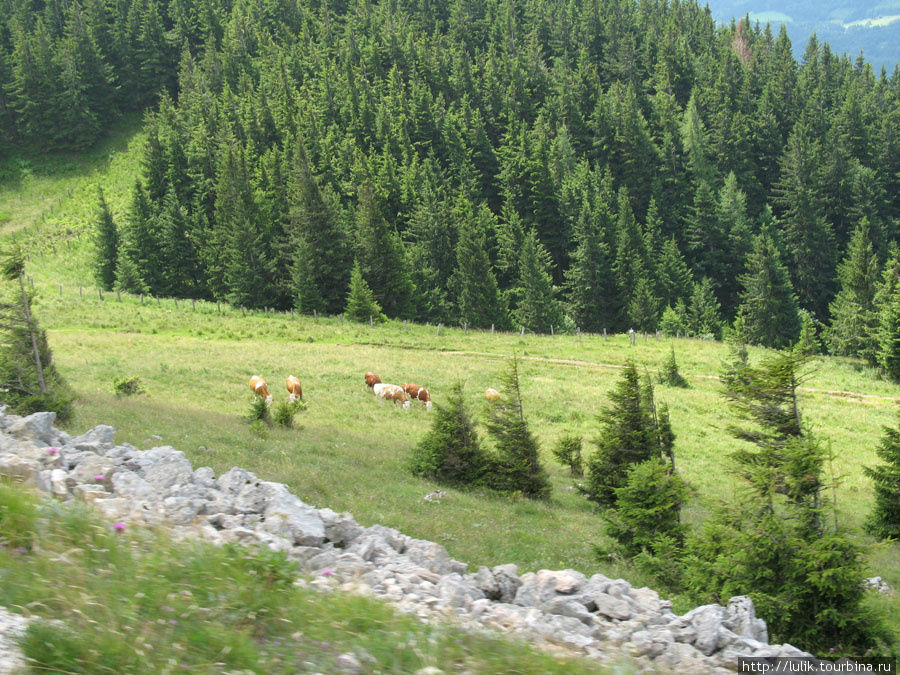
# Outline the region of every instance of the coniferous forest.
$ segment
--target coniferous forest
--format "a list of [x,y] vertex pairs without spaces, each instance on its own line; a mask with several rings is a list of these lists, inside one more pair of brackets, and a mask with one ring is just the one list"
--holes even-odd
[[346,311],[352,271],[387,317],[543,332],[629,330],[721,336],[723,329],[738,332],[750,343],[781,347],[819,330],[827,350],[862,357],[899,377],[900,255],[896,247],[900,209],[900,71],[875,73],[864,60],[838,55],[812,37],[798,63],[786,34],[742,19],[720,27],[697,2],[638,0],[379,0],[3,0],[0,9],[0,154],[21,145],[46,150],[87,148],[122,113],[143,109],[148,140],[127,213],[113,219],[99,194],[97,280],[104,287],[157,295],[224,300],[233,304],[335,314]]

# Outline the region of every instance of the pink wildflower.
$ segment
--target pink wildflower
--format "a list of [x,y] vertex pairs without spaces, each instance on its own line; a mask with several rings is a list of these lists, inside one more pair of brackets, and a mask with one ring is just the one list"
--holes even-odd
[[113,524],[113,528],[118,531],[120,531],[124,530],[126,526],[125,523],[121,522],[116,522],[114,523]]
[[334,574],[334,571],[330,569],[326,569],[321,572],[321,574],[324,576],[330,576]]
[[95,481],[102,482],[106,480],[105,475],[101,474],[97,474],[93,476],[93,477]]
[[59,449],[54,447],[51,447],[47,448],[46,452],[51,455],[55,455],[59,453]]

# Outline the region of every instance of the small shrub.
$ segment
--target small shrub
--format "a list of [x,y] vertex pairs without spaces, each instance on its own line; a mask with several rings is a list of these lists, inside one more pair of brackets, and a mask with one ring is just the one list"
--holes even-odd
[[267,425],[271,423],[271,417],[269,405],[264,398],[256,397],[250,403],[248,416],[251,423],[260,422]]
[[684,388],[689,388],[690,386],[686,379],[679,372],[674,352],[674,347],[672,347],[669,356],[662,366],[659,373],[658,380],[660,383],[670,386]]
[[284,401],[277,404],[271,414],[273,421],[278,425],[287,428],[294,428],[294,416],[306,408],[306,404],[302,401]]
[[258,419],[251,422],[250,427],[251,432],[255,435],[263,439],[268,438],[269,433],[267,423],[260,419]]
[[582,477],[584,474],[582,456],[582,436],[567,435],[560,438],[552,449],[553,456],[562,464],[569,467],[571,477]]
[[113,385],[113,389],[116,396],[132,396],[147,393],[139,377],[135,376],[123,377],[116,380]]

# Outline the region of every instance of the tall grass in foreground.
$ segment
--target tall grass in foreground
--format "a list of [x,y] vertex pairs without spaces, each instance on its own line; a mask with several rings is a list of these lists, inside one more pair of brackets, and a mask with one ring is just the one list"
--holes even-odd
[[477,634],[396,614],[383,602],[339,592],[326,594],[295,586],[296,566],[281,554],[234,545],[218,548],[202,542],[170,542],[164,535],[128,526],[121,531],[98,520],[81,504],[39,503],[36,497],[11,484],[0,484],[0,605],[55,621],[32,622],[21,646],[35,671],[111,673],[218,672],[239,670],[263,673],[340,671],[340,655],[352,654],[364,673],[384,672],[407,673],[432,665],[448,672],[499,673],[600,673],[600,667],[588,661],[544,653],[517,642]]

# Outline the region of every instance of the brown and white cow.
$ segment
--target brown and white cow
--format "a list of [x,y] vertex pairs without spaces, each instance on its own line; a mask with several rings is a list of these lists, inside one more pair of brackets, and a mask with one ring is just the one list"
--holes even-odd
[[493,403],[499,401],[501,398],[501,394],[497,390],[492,388],[488,388],[485,393],[486,398],[489,402]]
[[392,384],[379,383],[374,383],[373,392],[378,398],[395,402],[400,402],[404,409],[410,408],[410,402],[402,387]]
[[431,409],[432,405],[429,392],[427,388],[411,383],[406,383],[402,385],[403,389],[411,399],[420,401],[425,404],[426,409]]
[[381,380],[379,376],[373,372],[366,372],[364,376],[366,384],[369,389],[373,389],[376,384],[381,383]]
[[255,375],[250,378],[250,387],[254,393],[264,399],[267,404],[271,404],[273,398],[268,389],[266,381],[260,376]]
[[286,386],[289,393],[289,401],[292,402],[303,399],[302,387],[299,379],[293,375],[289,375],[286,380]]

